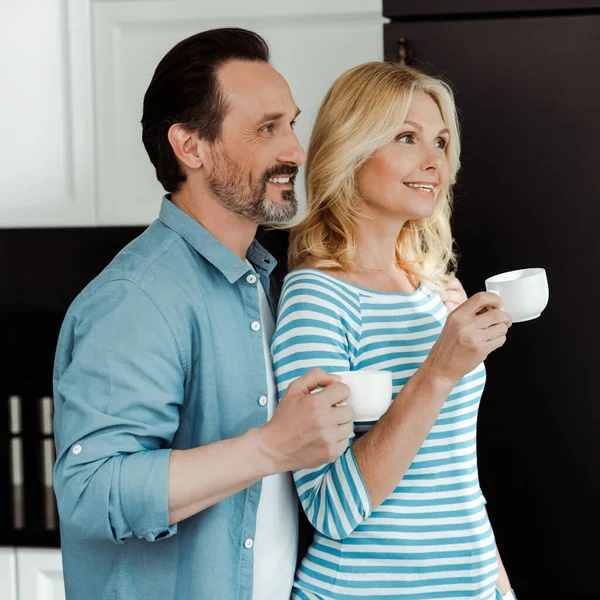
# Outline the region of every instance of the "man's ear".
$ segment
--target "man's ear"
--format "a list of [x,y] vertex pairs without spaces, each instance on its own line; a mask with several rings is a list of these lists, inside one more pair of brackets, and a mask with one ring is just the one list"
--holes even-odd
[[168,139],[176,157],[184,166],[190,169],[195,170],[207,165],[210,155],[207,142],[199,137],[197,133],[188,131],[179,123],[170,126],[168,133]]

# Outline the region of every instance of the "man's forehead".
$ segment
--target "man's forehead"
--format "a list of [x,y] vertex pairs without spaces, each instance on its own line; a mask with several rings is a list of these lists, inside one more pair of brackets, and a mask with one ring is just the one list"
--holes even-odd
[[235,112],[250,118],[260,118],[262,114],[295,112],[296,107],[288,85],[284,78],[272,67],[268,63],[234,60],[227,63],[219,69],[218,76],[222,92],[229,106],[229,113]]

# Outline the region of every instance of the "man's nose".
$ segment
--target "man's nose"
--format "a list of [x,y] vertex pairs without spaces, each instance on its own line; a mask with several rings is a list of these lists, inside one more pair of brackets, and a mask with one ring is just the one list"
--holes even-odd
[[306,153],[299,142],[295,134],[292,134],[288,139],[278,157],[278,161],[281,162],[297,166],[301,166],[306,160]]

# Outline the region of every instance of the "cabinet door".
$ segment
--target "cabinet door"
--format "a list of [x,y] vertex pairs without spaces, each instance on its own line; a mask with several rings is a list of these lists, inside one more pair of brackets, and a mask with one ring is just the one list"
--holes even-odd
[[61,553],[60,549],[19,548],[16,552],[17,556],[18,588],[19,600],[65,600]]
[[[224,26],[238,26],[253,30],[264,36],[270,45],[273,65],[288,81],[295,99],[302,112],[296,129],[301,143],[306,146],[319,104],[328,87],[341,72],[361,62],[380,59],[383,40],[381,5],[379,0],[308,0],[301,2],[226,0],[218,2],[193,2],[186,0],[159,2],[152,0],[122,0],[118,2],[94,1],[91,19],[93,31],[95,64],[93,70],[96,90],[98,167],[98,223],[108,225],[145,225],[157,217],[163,190],[159,184],[141,141],[140,121],[143,97],[158,62],[167,51],[180,40],[201,31]],[[298,178],[298,198],[303,199],[303,176]]]
[[17,600],[16,587],[16,558],[14,548],[6,547],[0,547],[0,598],[8,600]]
[[[80,17],[86,1],[68,2],[61,0],[1,0],[0,5],[0,50],[2,79],[0,101],[0,227],[24,227],[92,225],[95,221],[94,206],[94,193],[91,90],[87,57],[85,18]],[[77,27],[69,25],[70,19],[79,20]]]
[[519,598],[567,598],[600,597],[600,581],[597,577],[600,492],[600,452],[598,442],[600,371],[597,366],[600,321],[596,316],[596,277],[600,270],[600,177],[600,120],[598,114],[600,91],[600,12],[577,15],[478,18],[401,22],[386,25],[386,54],[394,54],[397,38],[404,35],[412,49],[417,65],[452,81],[463,122],[463,167],[456,190],[454,232],[462,257],[458,273],[470,294],[483,290],[485,278],[500,272],[527,267],[546,267],[550,288],[550,303],[540,319],[512,326],[505,346],[487,358],[488,381],[481,405],[478,442],[481,481],[500,550]]

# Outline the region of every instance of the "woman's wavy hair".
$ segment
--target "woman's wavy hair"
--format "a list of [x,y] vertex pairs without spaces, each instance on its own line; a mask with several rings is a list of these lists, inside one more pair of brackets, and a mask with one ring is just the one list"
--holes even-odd
[[451,190],[460,166],[459,124],[452,91],[447,83],[405,65],[387,62],[369,62],[350,69],[336,80],[322,101],[310,141],[306,165],[307,213],[292,225],[287,263],[292,271],[309,258],[316,268],[348,270],[357,267],[353,261],[356,249],[355,224],[357,216],[356,201],[359,196],[356,184],[356,174],[374,152],[394,140],[398,134],[415,94],[427,93],[436,103],[449,133],[446,155],[449,161],[449,180],[440,191],[432,217],[405,222],[396,242],[396,263],[418,281],[423,281],[433,289],[441,288],[457,265],[450,225],[452,202]]

